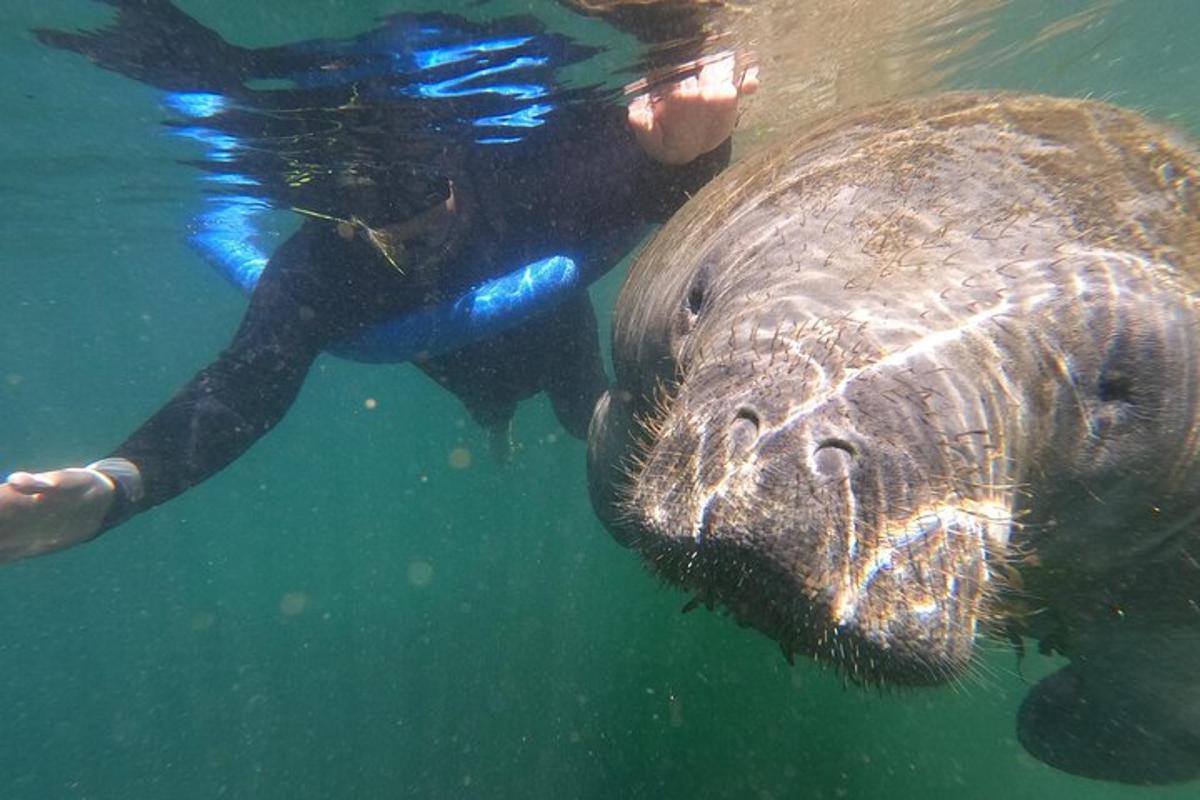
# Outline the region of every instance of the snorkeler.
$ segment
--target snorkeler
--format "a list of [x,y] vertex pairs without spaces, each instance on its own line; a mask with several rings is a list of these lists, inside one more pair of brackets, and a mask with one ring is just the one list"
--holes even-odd
[[[274,205],[303,213],[302,227],[274,251],[255,283],[247,312],[230,345],[110,455],[87,466],[11,475],[0,487],[0,562],[30,557],[76,545],[198,484],[236,459],[284,417],[317,354],[359,340],[379,326],[426,309],[517,266],[567,252],[582,274],[577,287],[559,304],[445,352],[420,354],[411,360],[458,396],[478,423],[503,437],[518,402],[544,390],[565,429],[585,437],[594,403],[607,385],[587,285],[615,265],[642,236],[646,224],[663,221],[727,164],[739,96],[756,90],[754,70],[738,74],[732,55],[706,62],[622,107],[596,87],[562,89],[547,79],[548,70],[589,54],[525,17],[478,25],[446,14],[396,15],[378,29],[348,42],[321,41],[252,50],[233,46],[164,0],[105,0],[119,8],[115,24],[92,33],[37,32],[45,43],[84,54],[100,65],[171,92],[209,99],[203,127],[186,128],[219,143],[249,138],[255,147],[227,146],[202,166],[223,183],[255,185]],[[284,81],[285,88],[251,88],[261,80]]]

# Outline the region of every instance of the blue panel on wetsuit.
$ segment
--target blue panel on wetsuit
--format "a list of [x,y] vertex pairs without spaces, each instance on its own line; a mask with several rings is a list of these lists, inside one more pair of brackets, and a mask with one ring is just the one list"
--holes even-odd
[[269,204],[258,198],[247,196],[216,196],[205,199],[208,209],[196,217],[189,240],[209,262],[215,264],[221,273],[246,293],[252,291],[268,261],[268,256],[256,243],[260,230],[261,217],[270,210]]
[[179,92],[168,94],[165,100],[166,105],[181,114],[193,118],[204,118],[214,116],[225,110],[228,106],[228,100],[223,95],[206,92]]
[[413,55],[416,66],[420,69],[425,70],[453,64],[482,55],[514,49],[531,42],[532,36],[484,40],[465,44],[439,47],[415,51]]
[[528,128],[536,127],[544,124],[546,120],[541,118],[553,111],[554,106],[550,104],[535,104],[510,113],[476,118],[472,124],[478,127],[505,127]]
[[205,155],[209,161],[220,163],[227,163],[235,160],[237,150],[242,146],[237,137],[212,128],[198,126],[177,127],[171,130],[175,135],[195,140],[207,145],[211,148]]
[[[390,94],[434,100],[473,98],[489,101],[474,112],[470,106],[459,107],[458,114],[475,127],[518,127],[504,119],[534,119],[533,128],[542,123],[535,120],[553,109],[554,103],[530,103],[553,94],[554,67],[583,58],[589,51],[560,35],[541,33],[534,35],[489,35],[480,30],[459,30],[440,17],[435,20],[401,16],[391,19],[389,26],[349,43],[322,41],[293,46],[300,52],[325,55],[330,63],[289,76],[300,89],[341,86],[362,80],[357,89],[363,97],[385,101]],[[482,135],[474,141],[479,144],[506,144],[522,141],[522,136],[512,134]]]
[[[337,354],[360,361],[381,362],[407,361],[418,355],[438,355],[499,332],[558,304],[581,286],[581,276],[573,259],[557,254],[520,267],[507,274],[485,282],[444,303],[424,307],[395,320],[375,326],[333,350]],[[207,199],[210,208],[196,218],[190,242],[246,295],[253,291],[268,261],[267,253],[256,244],[263,215],[271,211],[269,204],[250,196],[220,196]]]
[[396,362],[439,355],[496,334],[560,303],[581,287],[581,275],[573,259],[557,255],[528,264],[468,291],[455,300],[418,309],[400,318],[374,327],[348,342],[333,349],[334,353],[356,360],[371,362]]
[[[269,138],[271,127],[292,113],[292,91],[327,92],[350,86],[361,102],[387,109],[389,104],[418,101],[423,112],[414,124],[430,119],[429,128],[413,129],[416,136],[448,137],[446,143],[467,146],[516,144],[550,119],[556,109],[555,67],[578,60],[591,52],[556,34],[488,30],[444,15],[397,15],[382,28],[348,41],[318,40],[289,46],[297,65],[289,74],[272,74],[291,89],[257,89],[229,96],[208,91],[167,93],[163,104],[187,120],[172,126],[171,133],[206,145],[204,161],[211,171],[203,178],[213,190],[192,225],[190,240],[200,253],[246,294],[253,290],[270,256],[262,231],[270,213],[278,207],[280,175],[259,171],[262,155],[285,146],[303,154],[297,143]],[[403,361],[422,353],[436,355],[497,333],[557,304],[584,284],[575,262],[563,255],[553,255],[481,284],[440,305],[428,307],[378,326],[336,349],[337,354],[366,361]]]

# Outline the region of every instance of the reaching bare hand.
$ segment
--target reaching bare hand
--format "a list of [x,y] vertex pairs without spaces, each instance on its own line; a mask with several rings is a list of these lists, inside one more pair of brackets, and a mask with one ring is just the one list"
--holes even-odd
[[738,77],[735,56],[729,54],[703,66],[697,74],[675,83],[664,93],[648,93],[640,95],[631,102],[628,111],[629,123],[640,145],[653,158],[667,164],[684,164],[715,148],[731,135],[737,119],[739,97],[753,94],[758,88],[757,67],[750,66]]
[[70,468],[37,474],[22,472],[13,473],[0,487],[0,562],[8,562],[56,551],[90,540],[99,532],[103,520],[115,497],[115,487],[112,480],[96,469],[86,468]]

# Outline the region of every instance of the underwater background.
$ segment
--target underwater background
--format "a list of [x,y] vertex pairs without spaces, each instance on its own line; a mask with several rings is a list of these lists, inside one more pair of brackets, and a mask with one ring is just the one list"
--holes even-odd
[[[0,569],[0,798],[922,798],[1194,798],[1200,784],[1147,791],[1077,779],[1035,762],[1016,743],[1013,715],[1028,685],[1054,668],[1057,660],[991,644],[976,677],[939,690],[865,692],[808,662],[788,666],[773,643],[713,612],[678,613],[687,598],[661,585],[594,520],[587,498],[583,446],[560,431],[544,399],[525,404],[517,415],[512,463],[499,465],[457,401],[410,366],[366,366],[322,356],[289,415],[270,436],[214,479],[82,548]],[[238,323],[244,301],[185,244],[184,227],[200,206],[190,143],[163,135],[161,93],[36,43],[29,27],[90,27],[103,23],[112,9],[86,0],[5,0],[0,41],[0,472],[90,462],[116,444],[222,347]],[[843,20],[814,0],[745,4],[745,43],[761,55],[763,89],[746,112],[738,148],[758,147],[824,110],[936,85],[1014,88],[1113,100],[1200,134],[1200,2],[1181,0],[845,3]],[[398,0],[196,0],[178,5],[241,45],[358,34],[384,13],[437,8],[480,18],[527,11],[607,52],[590,64],[598,80],[625,81],[637,45],[597,20],[574,16],[548,0],[449,5]],[[872,5],[907,19],[903,30],[880,23],[872,41],[838,42],[852,50],[821,52],[818,26],[874,20]],[[623,268],[592,289],[602,319],[612,306]]]

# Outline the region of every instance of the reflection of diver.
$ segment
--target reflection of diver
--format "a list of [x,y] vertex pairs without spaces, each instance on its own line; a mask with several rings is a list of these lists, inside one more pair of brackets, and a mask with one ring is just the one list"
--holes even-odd
[[[229,464],[279,421],[296,395],[312,362],[321,350],[361,344],[387,324],[438,306],[521,264],[562,257],[579,269],[576,284],[558,304],[470,335],[446,336],[456,349],[418,359],[420,367],[460,397],[476,420],[493,431],[506,429],[518,401],[545,390],[561,423],[575,436],[584,436],[593,405],[606,383],[586,284],[617,262],[647,222],[661,221],[727,162],[738,93],[755,89],[753,73],[736,80],[732,57],[712,63],[653,99],[638,98],[627,112],[599,88],[563,89],[552,84],[553,69],[588,53],[525,17],[479,25],[446,15],[400,15],[352,41],[317,41],[251,51],[230,45],[164,0],[106,0],[119,8],[116,23],[93,33],[38,32],[45,43],[87,54],[95,63],[172,92],[205,125],[180,128],[215,146],[204,166],[215,186],[235,186],[276,206],[303,210],[308,220],[271,257],[255,286],[245,318],[230,345],[110,456],[88,467],[12,475],[0,488],[0,559],[11,560],[66,548],[178,494]],[[236,260],[238,247],[231,243],[224,254]]]

